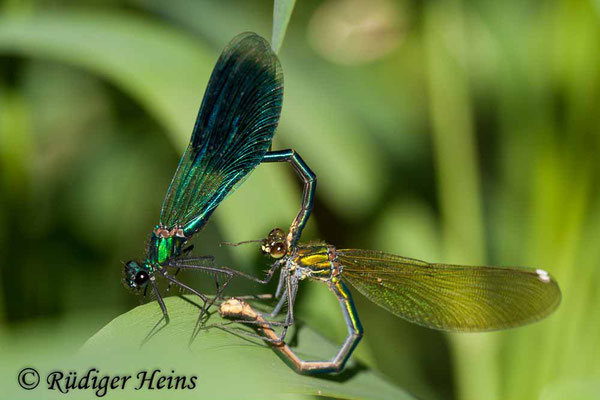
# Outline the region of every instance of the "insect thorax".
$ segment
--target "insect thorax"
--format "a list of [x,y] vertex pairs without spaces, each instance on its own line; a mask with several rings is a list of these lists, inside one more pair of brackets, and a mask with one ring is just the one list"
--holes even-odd
[[308,246],[299,246],[296,253],[290,263],[296,267],[298,271],[296,273],[301,279],[306,278],[310,278],[319,280],[328,281],[338,275],[339,268],[335,256],[335,247],[327,245],[310,245]]
[[180,254],[183,246],[187,242],[188,238],[185,237],[182,230],[176,227],[171,229],[167,229],[158,225],[152,233],[147,251],[148,262],[154,264],[162,264],[167,260]]

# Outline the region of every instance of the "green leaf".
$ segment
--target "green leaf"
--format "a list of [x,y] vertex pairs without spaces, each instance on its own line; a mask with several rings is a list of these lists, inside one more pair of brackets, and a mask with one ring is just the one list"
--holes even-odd
[[[169,137],[178,149],[183,150],[188,141],[207,82],[218,55],[198,41],[164,25],[132,15],[81,11],[56,13],[50,12],[39,15],[22,15],[6,14],[0,18],[0,52],[52,60],[77,66],[105,78],[135,99],[164,126]],[[229,239],[235,235],[235,240],[263,237],[275,225],[285,226],[291,222],[300,204],[301,198],[293,180],[289,178],[290,171],[288,166],[277,165],[272,167],[262,166],[242,187],[244,194],[230,196],[222,206],[224,212],[217,211],[215,218],[220,224],[225,237]],[[166,187],[156,187],[156,196],[162,196],[166,191]],[[263,207],[267,195],[270,202],[279,207]],[[273,191],[273,182],[277,182],[277,188]],[[239,253],[234,253],[239,261]]]
[[273,21],[272,46],[275,52],[278,53],[281,47],[293,10],[295,4],[295,0],[275,0],[274,2]]
[[[159,331],[140,347],[143,340],[162,317],[161,311],[156,302],[140,306],[116,318],[89,339],[80,351],[79,356],[95,362],[100,370],[121,370],[132,371],[152,366],[166,370],[172,369],[181,374],[198,376],[198,387],[191,391],[178,391],[178,397],[198,399],[199,393],[204,398],[212,399],[229,398],[287,398],[291,395],[315,395],[347,399],[367,398],[372,399],[411,399],[410,395],[387,382],[376,373],[363,366],[351,363],[342,374],[335,376],[303,376],[294,372],[261,340],[225,331],[214,326],[226,322],[216,314],[211,315],[206,324],[207,328],[201,331],[192,344],[188,345],[190,337],[198,316],[198,307],[190,302],[194,298],[170,297],[165,300],[171,319],[169,324]],[[301,326],[294,340],[298,345],[297,352],[306,359],[328,359],[335,354],[339,345],[332,344],[306,326]],[[120,398],[130,398],[137,393],[134,389],[113,394]],[[161,397],[165,394],[144,392],[143,395],[154,394]]]
[[[447,32],[452,32],[460,39],[466,34],[462,21],[464,16],[461,7],[449,2],[430,4],[426,11],[424,38],[428,63],[428,75],[430,82],[430,107],[433,125],[432,140],[435,151],[439,195],[443,229],[443,247],[448,260],[459,259],[466,264],[485,264],[485,234],[481,201],[480,178],[478,169],[472,106],[469,100],[469,82],[462,63],[460,47],[452,53],[446,45]],[[485,392],[488,399],[498,399],[500,390],[499,369],[497,357],[498,336],[491,334],[480,334],[462,335],[450,334],[450,342],[454,351],[454,363],[458,397],[468,400],[481,398],[481,393]]]

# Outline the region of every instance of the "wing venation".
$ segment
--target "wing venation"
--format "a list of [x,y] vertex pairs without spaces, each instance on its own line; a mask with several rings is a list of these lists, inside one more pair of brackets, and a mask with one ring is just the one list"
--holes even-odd
[[168,228],[178,225],[184,228],[187,237],[201,229],[217,206],[261,161],[270,146],[280,116],[283,94],[283,74],[277,57],[266,40],[253,33],[243,33],[234,38],[224,50],[214,68],[202,102],[189,144],[182,157],[167,193],[161,211],[160,223]]
[[440,330],[470,332],[495,330],[514,327],[538,320],[550,314],[560,304],[561,294],[556,282],[545,270],[507,267],[479,267],[428,263],[375,251],[359,250],[338,250],[338,259],[343,268],[342,277],[369,299],[396,315],[416,324]]

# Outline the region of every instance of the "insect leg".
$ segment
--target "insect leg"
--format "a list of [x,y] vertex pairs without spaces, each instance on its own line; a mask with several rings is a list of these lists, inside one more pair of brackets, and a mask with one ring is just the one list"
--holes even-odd
[[225,267],[215,267],[213,262],[213,266],[203,266],[191,264],[188,263],[200,260],[195,258],[193,259],[187,259],[175,260],[167,265],[178,268],[202,270],[208,272],[223,273],[223,274],[240,276],[258,283],[265,284],[269,282],[279,266],[279,262],[276,262],[271,266],[264,279],[261,279],[251,275],[231,268]]
[[[294,309],[295,299],[297,294],[298,282],[297,278],[287,275],[285,278],[285,285],[286,291],[271,314],[266,314],[270,319],[278,314],[287,299],[288,308],[285,320],[283,323],[279,322],[269,322],[270,326],[283,326],[281,334],[277,335],[273,330],[275,337],[269,340],[276,343],[283,343],[285,339],[288,329],[295,322],[294,315]],[[257,323],[253,321],[248,322],[244,321],[236,321],[239,322],[243,322],[253,324]]]
[[286,296],[288,300],[288,310],[281,334],[279,337],[279,341],[283,342],[287,333],[288,328],[294,323],[294,305],[297,292],[298,285],[298,281],[295,277],[288,276],[286,279]]
[[208,300],[208,298],[194,289],[183,283],[179,281],[165,272],[163,270],[162,275],[171,282],[177,285],[186,290],[187,290],[196,295],[202,299],[205,305],[201,308],[203,313],[205,311],[205,307]]
[[150,280],[151,283],[153,291],[156,297],[160,307],[163,313],[163,317],[167,323],[168,323],[170,319],[169,318],[166,306],[162,297],[154,280]]
[[277,298],[279,298],[281,295],[283,291],[285,280],[285,275],[282,273],[280,276],[280,278],[276,289],[275,296]]
[[144,289],[142,297],[140,300],[140,304],[143,304],[143,301],[145,301],[147,294],[148,287],[147,285]]
[[[166,306],[156,284],[154,280],[151,280],[152,290],[156,297],[163,314],[163,316],[153,327],[141,342],[140,346],[142,346],[149,341],[152,337],[166,326],[167,326],[170,320],[167,310]],[[158,327],[164,319],[165,323],[160,329]],[[146,286],[145,291],[146,292],[148,286]]]
[[266,314],[269,318],[273,318],[277,316],[281,310],[287,299],[287,296],[282,296],[275,307],[271,313],[267,314]]
[[[210,260],[213,266],[215,262],[215,260],[214,256],[210,255],[207,256],[201,256],[193,258],[192,260],[198,261],[202,260]],[[192,251],[194,247],[194,245],[189,245],[189,246],[183,249],[181,255],[186,254]],[[173,284],[170,281],[166,290],[168,292],[169,292]],[[173,276],[177,276],[180,271],[180,268],[177,268],[177,269],[173,275]]]

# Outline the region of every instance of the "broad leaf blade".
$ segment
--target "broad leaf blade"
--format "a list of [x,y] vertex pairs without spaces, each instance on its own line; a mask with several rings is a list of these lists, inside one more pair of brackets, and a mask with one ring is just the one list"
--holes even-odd
[[[359,365],[350,365],[345,372],[337,376],[304,376],[295,373],[267,346],[262,341],[230,333],[213,326],[202,331],[189,347],[188,342],[198,315],[198,308],[189,301],[179,297],[168,297],[166,302],[171,318],[170,323],[153,336],[146,344],[140,347],[142,341],[162,316],[158,305],[154,302],[136,308],[116,318],[88,340],[81,350],[79,356],[96,360],[103,370],[146,368],[150,365],[173,368],[177,373],[198,375],[199,388],[188,393],[178,393],[184,398],[197,398],[201,390],[202,398],[285,398],[291,394],[317,395],[345,399],[412,399],[410,395],[387,382],[376,373]],[[327,359],[337,352],[338,346],[329,342],[306,326],[302,326],[295,337],[298,344],[298,352],[307,359]],[[226,322],[214,313],[207,322],[207,326],[219,324]],[[136,394],[136,390],[127,390],[114,395],[126,398]]]

